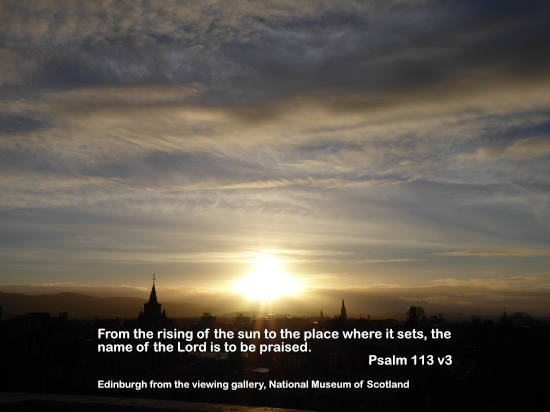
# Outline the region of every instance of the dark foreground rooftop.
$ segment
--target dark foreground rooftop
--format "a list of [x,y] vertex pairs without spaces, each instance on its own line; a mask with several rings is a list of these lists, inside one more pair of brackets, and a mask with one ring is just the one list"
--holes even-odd
[[43,410],[61,412],[78,410],[80,412],[104,412],[129,411],[136,410],[142,412],[180,411],[191,412],[300,412],[296,410],[264,407],[255,407],[232,405],[225,405],[176,401],[132,398],[89,396],[19,393],[12,393],[0,392],[0,409],[4,412],[38,411]]

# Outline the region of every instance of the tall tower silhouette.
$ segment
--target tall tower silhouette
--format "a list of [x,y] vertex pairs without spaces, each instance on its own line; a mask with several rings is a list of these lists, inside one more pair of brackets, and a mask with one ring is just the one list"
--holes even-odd
[[342,299],[342,303],[340,319],[342,321],[346,321],[347,319],[347,314],[344,302],[344,299]]
[[138,323],[140,327],[147,329],[153,329],[161,327],[166,325],[167,316],[165,310],[160,311],[162,305],[158,303],[155,286],[155,274],[153,274],[153,284],[149,300],[148,302],[144,304],[144,309],[140,313],[138,317]]

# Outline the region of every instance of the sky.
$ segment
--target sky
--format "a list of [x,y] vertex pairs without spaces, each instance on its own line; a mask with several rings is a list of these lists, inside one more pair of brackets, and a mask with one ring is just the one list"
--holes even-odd
[[[409,305],[422,305],[428,313],[447,311],[489,314],[518,311],[550,316],[550,25],[550,4],[544,1],[193,1],[4,1],[0,3],[0,291],[35,294],[72,291],[100,296],[147,296],[155,272],[159,299],[192,301],[226,309],[244,310],[261,297],[244,294],[239,285],[255,276],[297,293],[285,297],[304,307],[336,314],[346,297],[348,313],[406,312]],[[298,306],[281,303],[276,308],[284,312]]]

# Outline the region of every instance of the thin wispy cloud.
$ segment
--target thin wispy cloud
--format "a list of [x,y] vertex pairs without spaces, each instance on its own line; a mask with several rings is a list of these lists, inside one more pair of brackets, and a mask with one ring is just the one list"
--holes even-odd
[[533,159],[541,157],[545,157],[550,155],[550,137],[540,137],[520,140],[505,148],[480,148],[474,153],[461,155],[461,159],[466,160],[474,160],[482,162],[485,162],[501,160],[520,160]]
[[417,260],[413,259],[380,259],[376,260],[363,260],[356,263],[384,263],[403,262],[411,262],[426,261],[426,259]]
[[546,256],[550,256],[550,250],[535,250],[522,249],[518,250],[481,250],[461,251],[441,253],[438,253],[438,255],[443,256],[477,256],[486,257],[490,256],[513,257],[529,257]]

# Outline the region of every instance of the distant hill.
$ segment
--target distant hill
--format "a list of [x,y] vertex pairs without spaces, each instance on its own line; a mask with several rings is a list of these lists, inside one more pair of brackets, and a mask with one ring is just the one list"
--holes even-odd
[[[53,295],[43,295],[33,296],[22,294],[0,292],[0,304],[3,308],[3,319],[9,318],[31,312],[49,312],[52,317],[57,317],[60,312],[68,312],[69,319],[111,318],[120,315],[128,319],[136,318],[147,299],[130,297],[107,297],[103,298],[68,292],[64,292]],[[188,303],[161,302],[169,318],[184,317],[195,317],[200,316],[205,312],[212,312],[211,308],[203,307],[199,305]]]

